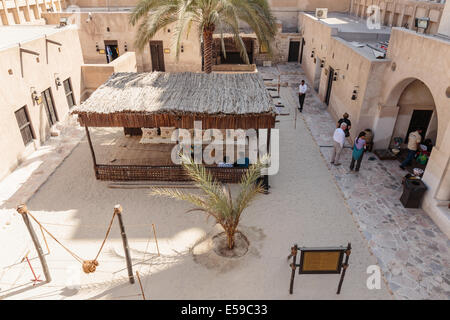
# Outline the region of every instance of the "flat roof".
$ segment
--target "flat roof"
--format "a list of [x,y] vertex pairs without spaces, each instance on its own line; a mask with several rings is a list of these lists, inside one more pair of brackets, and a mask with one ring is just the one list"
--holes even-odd
[[54,34],[73,26],[59,27],[55,25],[15,25],[13,26],[0,26],[0,51],[18,45],[19,43],[23,43],[31,41],[45,37]]
[[377,59],[377,55],[383,54],[387,49],[391,32],[391,27],[381,26],[381,29],[369,29],[367,25],[367,20],[344,13],[328,13],[327,19],[317,19],[313,13],[304,13],[309,17],[326,25],[336,30],[330,34],[334,38],[352,49],[365,58],[372,61],[388,61],[388,59]]
[[345,33],[378,34],[384,34],[389,35],[391,31],[391,27],[381,25],[381,29],[369,29],[367,26],[367,20],[347,14],[343,13],[329,12],[326,19],[317,19],[314,13],[305,13],[306,15],[327,25],[338,30],[339,33]]

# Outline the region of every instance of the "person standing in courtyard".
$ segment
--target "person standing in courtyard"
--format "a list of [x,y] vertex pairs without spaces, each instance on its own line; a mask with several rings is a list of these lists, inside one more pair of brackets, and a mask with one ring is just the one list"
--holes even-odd
[[333,148],[333,152],[331,160],[331,164],[335,164],[333,165],[338,166],[341,164],[339,161],[340,156],[344,146],[345,140],[345,130],[347,127],[347,125],[344,121],[340,126],[340,127],[335,130],[333,137],[334,143]]
[[306,95],[307,89],[308,88],[305,82],[305,80],[302,80],[300,85],[299,86],[299,111],[302,112],[305,99]]
[[[353,148],[351,164],[350,163],[350,168],[351,172],[355,167],[355,172],[359,171],[363,156],[364,153],[366,148],[366,142],[365,138],[366,134],[363,130],[363,132],[360,132],[360,133],[356,139],[355,139]],[[356,163],[356,169],[355,166],[355,161]]]
[[346,137],[349,137],[350,135],[349,131],[351,128],[351,121],[349,119],[349,115],[348,113],[344,113],[343,118],[342,118],[338,121],[337,128],[339,128],[341,124],[345,122],[347,125],[347,129],[346,127],[345,133]]
[[424,131],[420,128],[415,131],[410,133],[408,137],[408,144],[407,149],[408,147],[408,153],[406,159],[400,164],[400,168],[404,170],[405,170],[405,167],[410,165],[417,151],[418,147],[421,142],[422,138],[421,133]]

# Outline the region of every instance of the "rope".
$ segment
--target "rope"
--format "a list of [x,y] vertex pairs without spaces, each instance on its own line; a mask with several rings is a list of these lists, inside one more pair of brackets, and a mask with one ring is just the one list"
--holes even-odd
[[96,268],[99,264],[97,260],[102,251],[102,250],[111,230],[114,219],[116,215],[116,211],[114,212],[110,222],[104,239],[97,253],[96,257],[92,260],[85,260],[80,257],[64,245],[51,233],[27,210],[27,214],[40,226],[41,230],[43,230],[54,240],[71,255],[78,261],[82,264],[82,268],[85,273],[92,273],[96,271]]
[[54,240],[70,254],[77,260],[81,263],[83,262],[83,259],[77,255],[65,246],[51,233],[29,212],[26,213],[44,230],[53,240]]
[[108,228],[104,239],[98,252],[94,260],[96,261],[100,254],[107,239],[111,230],[112,225],[115,217],[116,216],[116,212],[114,212],[112,217]]
[[[60,226],[65,227],[80,227],[98,229],[102,229],[104,228],[97,225],[82,224],[80,225],[66,224],[47,222],[42,222],[41,220],[41,224],[44,225]],[[145,228],[150,227],[153,225],[151,224],[142,224],[128,225],[127,223],[127,229],[132,228]]]

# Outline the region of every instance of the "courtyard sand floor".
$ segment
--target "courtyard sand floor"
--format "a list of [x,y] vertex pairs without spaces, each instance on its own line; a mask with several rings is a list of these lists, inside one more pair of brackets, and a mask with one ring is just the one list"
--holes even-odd
[[[282,116],[277,126],[280,130],[280,172],[270,179],[271,194],[259,196],[243,216],[240,229],[250,240],[250,250],[245,256],[237,259],[220,258],[208,251],[194,257],[190,249],[215,229],[214,222],[200,213],[184,213],[190,206],[183,202],[148,196],[149,189],[111,189],[108,182],[97,181],[94,176],[91,155],[85,138],[79,144],[27,203],[30,210],[62,242],[84,259],[93,259],[103,239],[115,204],[120,203],[124,210],[123,217],[134,263],[142,278],[147,299],[391,299],[392,296],[382,280],[380,290],[367,290],[367,266],[376,264],[377,260],[369,251],[367,242],[362,235],[305,123],[299,120],[296,131],[293,126],[294,104],[289,97],[292,93],[289,88],[282,88],[281,96],[288,104],[289,116]],[[53,279],[51,283],[33,288],[28,285],[31,273],[26,263],[18,263],[28,250],[32,250],[30,256],[35,256],[31,241],[20,216],[13,211],[16,204],[5,202],[0,214],[10,218],[0,228],[0,240],[3,245],[0,254],[0,297],[11,299],[140,299],[138,284],[130,285],[127,280],[122,244],[116,221],[99,260],[97,271],[89,275],[84,274],[79,263],[52,240],[47,238],[50,249],[47,259]],[[293,295],[288,294],[290,271],[287,257],[293,244],[301,246],[334,246],[345,245],[350,241],[353,248],[341,295],[335,295],[339,275],[297,275]],[[156,225],[161,257],[157,256],[151,223]],[[32,263],[37,272],[42,275],[38,260],[33,258]],[[102,139],[103,130],[95,130],[95,139]]]

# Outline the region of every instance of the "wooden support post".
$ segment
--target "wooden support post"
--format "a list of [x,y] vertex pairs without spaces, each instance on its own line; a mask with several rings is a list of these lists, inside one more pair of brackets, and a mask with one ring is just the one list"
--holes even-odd
[[343,270],[340,279],[337,291],[337,294],[340,294],[341,289],[343,281],[345,276],[346,270],[348,268],[349,264],[348,265],[349,259],[349,257],[351,253],[351,243],[348,243],[348,246],[345,252],[346,256],[345,261],[342,266],[343,268]]
[[[264,177],[264,185],[265,193],[268,194],[269,192],[269,187],[270,189],[269,182],[269,177],[267,173]],[[270,155],[271,155],[270,150],[271,130],[270,126],[268,129],[267,138],[267,154]]]
[[293,294],[293,288],[295,275],[297,264],[296,266],[296,261],[297,257],[298,247],[296,243],[291,249],[291,254],[288,258],[288,259],[292,257],[293,259],[293,261],[290,266],[291,266],[292,271],[291,274],[290,286],[289,293],[292,294]]
[[47,283],[51,282],[51,277],[49,271],[42,248],[37,237],[28,217],[28,210],[26,206],[27,205],[19,205],[17,208],[17,212],[21,215],[28,230],[37,252],[41,263],[44,275],[46,280],[45,282]]
[[87,125],[85,124],[86,135],[88,140],[88,142],[90,149],[93,161],[94,172],[97,178],[97,165],[96,158],[92,142],[90,135],[90,133]]
[[122,217],[122,208],[119,204],[114,207],[114,213],[117,215],[120,227],[121,235],[123,243],[126,261],[128,272],[129,280],[131,284],[134,284],[134,277],[132,269],[131,259],[129,251],[129,247],[127,239],[123,222]]

